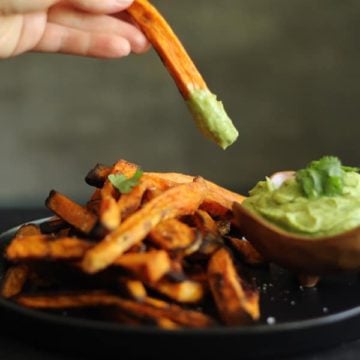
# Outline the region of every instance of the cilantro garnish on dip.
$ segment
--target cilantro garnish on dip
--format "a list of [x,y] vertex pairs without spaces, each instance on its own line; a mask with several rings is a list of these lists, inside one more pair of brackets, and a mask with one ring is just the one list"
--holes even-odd
[[343,166],[338,158],[326,155],[319,160],[311,162],[305,169],[298,170],[293,177],[286,180],[279,186],[273,183],[270,178],[260,182],[249,192],[250,196],[241,204],[246,208],[257,213],[278,226],[288,231],[304,235],[318,237],[338,234],[354,228],[360,225],[360,179],[359,168]]

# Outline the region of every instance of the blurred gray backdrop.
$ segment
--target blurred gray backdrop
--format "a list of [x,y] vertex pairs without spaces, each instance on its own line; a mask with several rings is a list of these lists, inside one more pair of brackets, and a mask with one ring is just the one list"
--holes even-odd
[[0,206],[41,206],[49,190],[54,188],[78,200],[84,200],[92,192],[83,181],[86,172],[97,162],[110,164],[121,158],[138,163],[146,170],[177,171],[201,175],[236,190],[245,191],[258,180],[278,169],[297,168],[324,154],[334,154],[350,165],[358,165],[360,74],[360,2],[355,0],[159,0],[155,2],[171,23],[208,83],[211,90],[218,94],[239,130],[240,135],[237,143],[224,152],[202,137],[196,129],[180,95],[154,51],[142,56],[131,56],[123,60],[105,61],[67,56],[31,54],[0,62],[0,105],[1,127],[0,155],[1,171]]

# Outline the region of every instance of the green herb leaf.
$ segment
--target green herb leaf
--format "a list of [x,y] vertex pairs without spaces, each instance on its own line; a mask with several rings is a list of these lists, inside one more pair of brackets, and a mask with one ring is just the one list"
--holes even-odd
[[346,172],[360,172],[360,168],[358,167],[342,166],[342,169]]
[[296,175],[296,179],[306,196],[310,198],[315,198],[321,196],[336,196],[342,194],[344,185],[344,173],[352,171],[358,172],[359,168],[343,166],[337,157],[329,156],[324,156],[319,160],[313,161],[304,169],[297,171]]
[[130,178],[128,178],[124,175],[120,173],[116,174],[111,174],[107,177],[112,184],[120,193],[125,194],[130,193],[133,188],[139,184],[139,181],[142,175],[143,175],[143,171],[141,169],[137,169],[134,175]]

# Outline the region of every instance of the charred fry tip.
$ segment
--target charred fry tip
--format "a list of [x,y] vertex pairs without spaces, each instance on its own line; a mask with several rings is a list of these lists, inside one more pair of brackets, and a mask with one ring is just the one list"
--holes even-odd
[[85,177],[85,181],[88,185],[93,186],[99,188],[102,186],[108,175],[111,171],[111,167],[108,166],[100,163],[97,163],[87,174]]
[[48,207],[49,203],[50,202],[52,197],[57,194],[57,191],[53,189],[51,190],[50,191],[45,201],[45,206]]

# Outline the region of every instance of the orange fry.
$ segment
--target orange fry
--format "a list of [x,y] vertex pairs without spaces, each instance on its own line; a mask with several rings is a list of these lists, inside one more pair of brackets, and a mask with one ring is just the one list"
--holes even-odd
[[202,283],[190,280],[186,280],[179,282],[174,282],[162,280],[157,283],[151,285],[151,288],[171,299],[181,303],[197,303],[203,300],[205,294],[204,289]]
[[41,234],[41,230],[40,230],[39,226],[38,226],[34,224],[24,224],[26,225],[22,225],[17,231],[15,236],[18,237],[22,236],[37,235]]
[[133,315],[138,318],[142,317],[155,319],[166,318],[183,326],[196,328],[214,325],[214,321],[208,316],[197,311],[186,310],[181,307],[174,304],[170,304],[159,300],[151,301],[151,298],[140,303],[130,300],[126,300],[117,296],[104,292],[88,292],[88,293],[53,295],[21,295],[16,299],[18,303],[24,306],[37,309],[64,309],[90,307],[117,307],[129,315]]
[[238,253],[244,262],[250,265],[262,265],[266,263],[266,261],[263,256],[259,253],[249,241],[245,239],[240,239],[233,237],[227,237],[235,251]]
[[186,101],[189,108],[198,127],[206,137],[214,141],[224,149],[230,145],[236,140],[238,133],[232,122],[226,113],[221,102],[217,101],[216,95],[211,93],[201,75],[180,41],[164,18],[154,6],[148,0],[135,0],[127,10],[133,19],[145,34],[156,50],[165,66],[174,80],[179,90]]
[[156,246],[169,251],[176,252],[187,248],[196,241],[197,235],[194,229],[176,219],[170,219],[165,221],[160,222],[155,228],[151,230],[149,238]]
[[169,184],[169,182],[162,179],[156,176],[151,175],[144,173],[140,179],[138,185],[134,187],[130,193],[126,194],[122,194],[118,201],[118,205],[121,219],[123,221],[134,212],[139,209],[142,203],[145,193],[148,191],[156,192],[157,195],[175,185],[177,184]]
[[155,8],[147,0],[136,0],[131,7],[127,9],[128,12],[144,32],[156,50],[175,81],[180,91],[185,98],[188,98],[192,89],[196,88],[201,89],[207,89],[206,83],[188,54],[179,40],[167,22]]
[[245,291],[241,283],[230,255],[226,249],[222,248],[215,253],[210,259],[208,267],[208,275],[210,288],[220,315],[225,323],[228,325],[239,325],[248,323],[249,321],[258,319],[260,315],[259,312],[259,296],[257,292],[253,291]]
[[[213,215],[223,215],[228,212],[232,211],[232,204],[235,202],[241,203],[246,197],[222,187],[208,180],[205,180],[208,188],[208,192],[202,205],[202,208],[208,212]],[[194,178],[193,176],[179,173],[169,173],[149,172],[145,172],[143,177],[155,179],[164,181],[163,182],[162,188],[169,188],[181,184],[185,183],[192,182]],[[109,174],[112,168],[108,168]],[[107,179],[103,178],[102,180],[103,182]],[[136,166],[133,163],[132,166]]]
[[219,233],[218,228],[216,223],[213,219],[206,211],[199,209],[193,216],[196,228],[200,230],[202,234],[206,235],[209,234],[215,237],[219,236]]
[[130,253],[124,254],[117,258],[113,263],[113,265],[120,266],[129,270],[135,274],[138,278],[146,282],[152,283],[156,282],[164,275],[169,271],[171,266],[170,259],[168,255],[165,251],[161,250],[155,250],[142,253]]
[[88,174],[86,175],[85,180],[87,184],[95,187],[100,188],[103,186],[104,182],[108,176],[111,172],[111,167],[106,166],[101,164],[97,164],[94,168],[90,170]]
[[194,182],[177,186],[166,191],[159,196],[148,202],[138,211],[125,220],[117,229],[108,235],[98,244],[92,249],[87,252],[82,263],[83,269],[89,273],[93,273],[105,268],[111,264],[118,257],[132,246],[143,240],[154,227],[162,221],[168,219],[192,213],[196,210],[203,200],[206,190],[206,184],[201,178],[197,178]]
[[122,289],[126,294],[128,296],[134,300],[139,301],[141,301],[145,299],[147,295],[147,292],[145,287],[141,281],[140,280],[130,279],[120,279],[120,285]]
[[[105,228],[109,230],[113,230],[117,228],[120,224],[121,218],[121,214],[119,206],[117,204],[117,197],[116,199],[117,192],[111,183],[107,178],[108,174],[101,190],[101,199],[99,212],[100,222]],[[124,160],[121,160],[115,163],[110,172],[110,174],[115,174],[120,173],[128,178],[134,175],[134,174],[138,168],[137,165],[128,162]],[[107,173],[104,169],[103,173],[106,174]]]
[[92,243],[73,237],[67,237],[55,239],[46,235],[30,235],[25,237],[24,236],[16,237],[13,239],[6,249],[5,254],[8,259],[13,261],[42,259],[44,260],[55,259],[70,260],[79,259],[83,256],[85,252],[93,246]]
[[57,215],[64,220],[79,230],[87,234],[89,234],[94,227],[97,221],[97,216],[85,208],[84,208],[67,197],[53,190],[52,190],[46,200],[46,206]]
[[6,272],[1,288],[1,295],[5,298],[9,298],[19,294],[22,290],[25,283],[28,277],[29,271],[29,267],[25,264],[15,265],[10,267]]
[[[205,180],[208,190],[205,197],[203,207],[208,205],[211,209],[215,209],[215,214],[206,208],[205,208],[210,214],[215,215],[222,215],[226,212],[232,212],[232,206],[234,202],[242,203],[245,197],[241,195],[224,188],[208,180]],[[169,181],[174,184],[179,184],[192,182],[194,178],[193,176],[183,174],[179,173],[158,173],[150,172],[146,174],[148,174],[157,176],[161,178]],[[217,206],[217,211],[215,206],[210,205],[215,203]]]

